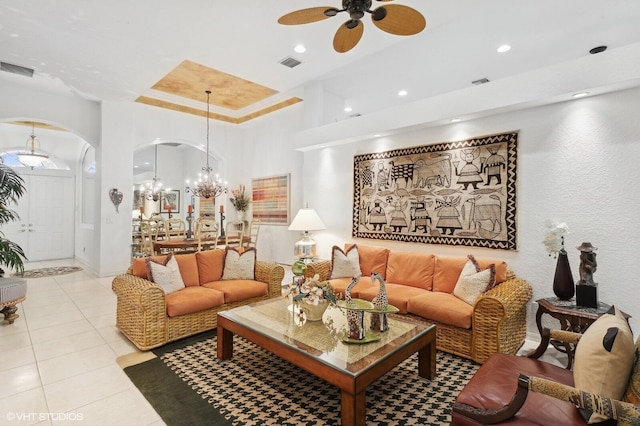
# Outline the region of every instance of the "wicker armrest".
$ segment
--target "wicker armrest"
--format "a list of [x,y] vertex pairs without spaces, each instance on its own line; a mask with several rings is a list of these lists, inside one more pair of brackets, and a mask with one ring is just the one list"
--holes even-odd
[[147,308],[154,307],[159,301],[163,310],[166,308],[164,303],[165,293],[160,287],[148,280],[128,273],[116,276],[112,283],[112,289],[119,299],[130,303],[143,305]]
[[284,268],[280,265],[262,261],[257,261],[256,266],[255,275],[257,280],[268,284],[269,292],[269,298],[277,297],[282,295],[282,282],[284,278]]
[[584,391],[546,379],[519,374],[518,387],[510,402],[506,405],[493,410],[481,409],[457,402],[453,404],[453,411],[482,424],[488,424],[501,423],[510,419],[518,412],[526,400],[529,391],[546,395],[572,404],[579,408],[585,409],[619,421],[619,424],[640,425],[640,407],[629,403],[620,401]]
[[456,402],[453,406],[453,411],[483,424],[492,424],[504,422],[512,418],[520,409],[526,400],[529,391],[540,393],[572,404],[581,409],[585,409],[619,421],[620,424],[640,425],[640,407],[632,404],[608,398],[595,394],[582,391],[570,386],[565,385],[546,379],[519,374],[517,390],[511,401],[506,405],[493,410],[480,409]]
[[324,281],[328,280],[331,270],[331,261],[327,260],[322,260],[307,264],[304,274],[305,278],[313,278],[315,274],[319,274],[319,281]]
[[603,416],[617,420],[622,424],[640,425],[640,406],[605,397],[600,395],[587,392],[543,378],[521,375],[519,381],[528,385],[528,389],[535,392],[547,395],[560,400],[568,402],[581,409],[585,409]]
[[515,354],[523,342],[526,334],[526,306],[532,296],[531,286],[523,279],[514,277],[485,292],[478,300],[474,306],[473,319],[474,345],[472,349],[473,357],[477,362],[483,363],[492,354],[497,352],[502,353]]

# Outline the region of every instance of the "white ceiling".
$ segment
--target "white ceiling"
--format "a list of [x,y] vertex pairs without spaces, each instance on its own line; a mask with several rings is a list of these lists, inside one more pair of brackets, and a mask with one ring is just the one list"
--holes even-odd
[[[427,28],[418,35],[407,37],[389,35],[374,27],[367,15],[363,39],[352,51],[340,55],[332,49],[333,35],[341,23],[347,20],[345,14],[319,22],[297,26],[282,26],[276,22],[280,16],[298,9],[320,6],[340,7],[340,0],[226,0],[87,1],[83,0],[1,0],[0,5],[0,61],[35,69],[35,77],[31,79],[2,72],[0,77],[16,83],[37,85],[61,92],[74,92],[89,99],[133,102],[138,96],[150,94],[151,86],[186,59],[196,62],[277,90],[280,97],[297,96],[304,98],[304,88],[311,85],[319,86],[354,109],[349,114],[365,114],[471,86],[472,81],[486,77],[492,82],[529,71],[589,56],[589,49],[606,44],[610,50],[640,42],[640,0],[484,0],[396,0],[420,11],[427,19]],[[292,70],[278,63],[289,55],[303,62]],[[496,48],[505,42],[513,46],[510,52],[498,55]],[[292,50],[297,43],[306,44],[307,52],[299,54]],[[229,115],[243,115],[251,112],[249,107],[246,111],[220,111]],[[406,97],[396,96],[400,88],[409,91]]]

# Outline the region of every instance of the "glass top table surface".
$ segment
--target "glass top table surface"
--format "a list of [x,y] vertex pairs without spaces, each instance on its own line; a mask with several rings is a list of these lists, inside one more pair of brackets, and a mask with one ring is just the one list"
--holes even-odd
[[300,320],[297,309],[289,299],[282,297],[235,308],[218,314],[257,333],[267,336],[271,339],[311,356],[324,363],[344,372],[355,374],[378,362],[410,342],[426,334],[436,326],[390,315],[388,319],[389,331],[378,333],[369,330],[370,313],[365,313],[365,326],[368,335],[373,334],[380,337],[380,340],[364,343],[347,343],[342,340],[347,330],[346,312],[331,304],[324,314],[322,321],[314,321]]

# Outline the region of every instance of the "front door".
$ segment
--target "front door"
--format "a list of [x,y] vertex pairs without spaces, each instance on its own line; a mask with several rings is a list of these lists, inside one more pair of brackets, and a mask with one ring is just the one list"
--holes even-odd
[[26,192],[19,200],[18,204],[9,206],[20,214],[20,220],[5,225],[2,230],[6,238],[20,245],[25,252],[29,261],[35,261],[65,258],[72,258],[74,254],[74,176],[29,175],[21,174],[25,182]]

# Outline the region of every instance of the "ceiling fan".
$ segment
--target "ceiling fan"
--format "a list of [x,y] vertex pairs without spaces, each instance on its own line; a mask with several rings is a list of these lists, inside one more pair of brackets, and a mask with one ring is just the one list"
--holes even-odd
[[[342,0],[342,9],[327,6],[302,9],[286,14],[279,18],[278,23],[285,25],[297,25],[315,22],[330,18],[342,12],[347,12],[350,19],[340,26],[334,37],[333,46],[337,52],[342,53],[349,51],[360,41],[364,30],[364,26],[361,20],[367,13],[371,14],[372,22],[380,29],[393,35],[413,35],[422,31],[426,25],[425,19],[421,13],[411,7],[400,5],[383,5],[371,11],[372,0]],[[388,2],[394,0],[375,0],[381,2]]]

